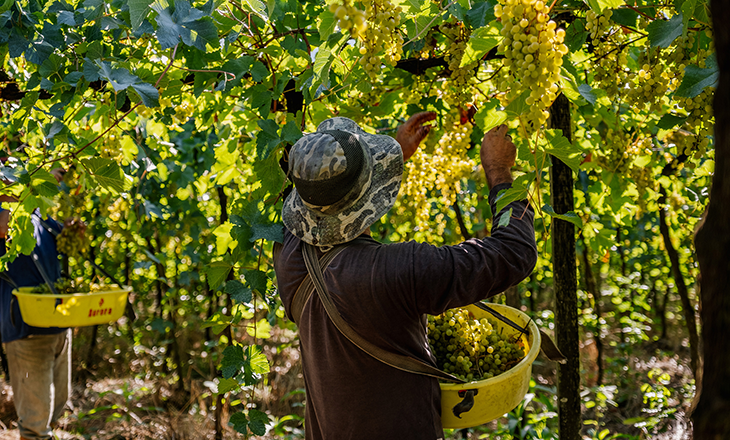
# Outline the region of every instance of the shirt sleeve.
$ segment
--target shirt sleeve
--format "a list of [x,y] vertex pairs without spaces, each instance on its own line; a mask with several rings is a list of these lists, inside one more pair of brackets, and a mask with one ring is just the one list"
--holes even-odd
[[[411,285],[412,302],[416,307],[418,313],[438,314],[450,308],[468,305],[497,294],[518,283],[531,274],[537,260],[537,252],[533,222],[534,212],[528,201],[524,200],[511,203],[493,217],[491,236],[481,239],[470,239],[457,245],[438,247],[421,243],[410,242],[408,251],[400,256],[408,266],[411,279],[402,280],[404,286]],[[495,186],[490,192],[489,199],[493,214],[496,211],[496,197],[500,190],[510,188],[509,183]],[[498,226],[498,219],[511,208],[511,217],[508,226]]]

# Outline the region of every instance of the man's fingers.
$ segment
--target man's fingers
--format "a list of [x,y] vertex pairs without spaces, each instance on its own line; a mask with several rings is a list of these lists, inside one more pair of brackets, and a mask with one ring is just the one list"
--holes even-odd
[[499,126],[497,132],[498,135],[504,137],[506,134],[508,130],[508,126],[505,124],[503,124]]
[[425,123],[436,119],[436,113],[431,111],[427,111],[425,112],[420,112],[414,115],[410,118],[408,122],[415,125],[421,125]]

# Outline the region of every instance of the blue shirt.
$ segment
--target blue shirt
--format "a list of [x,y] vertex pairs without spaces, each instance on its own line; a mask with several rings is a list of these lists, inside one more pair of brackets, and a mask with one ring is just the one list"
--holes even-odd
[[[3,277],[0,281],[0,332],[2,336],[2,342],[5,343],[24,338],[32,334],[57,334],[66,329],[56,327],[44,328],[29,326],[23,321],[20,311],[17,298],[11,294],[15,287]],[[55,236],[42,224],[40,215],[37,210],[32,216],[36,245],[32,253],[39,257],[39,263],[51,280],[55,282],[61,275],[61,268],[56,247]],[[8,270],[2,274],[8,276],[19,287],[37,286],[46,283],[30,255],[19,255],[13,262],[8,264]],[[55,221],[49,218],[42,223],[60,233],[62,227]],[[4,254],[6,250],[4,244],[0,248],[0,255]]]

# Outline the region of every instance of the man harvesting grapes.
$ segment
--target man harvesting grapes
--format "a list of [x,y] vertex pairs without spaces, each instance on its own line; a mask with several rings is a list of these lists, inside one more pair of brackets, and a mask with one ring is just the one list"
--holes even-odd
[[[6,351],[14,404],[16,409],[21,440],[53,439],[53,427],[63,414],[71,389],[71,349],[72,337],[70,329],[53,327],[47,328],[33,327],[23,321],[17,299],[11,292],[17,287],[36,286],[55,282],[61,275],[61,269],[55,236],[63,227],[51,218],[44,220],[36,209],[31,216],[36,244],[30,255],[18,255],[0,275],[0,327],[4,346]],[[5,244],[10,211],[0,208],[0,255],[6,252]],[[2,195],[0,202],[18,202],[13,197]],[[61,175],[60,170],[52,170],[55,176],[60,182]]]
[[[402,370],[387,364],[366,353],[331,321],[332,309],[315,293],[304,302],[296,292],[309,277],[305,255],[313,245],[324,269],[323,282],[339,317],[361,338],[381,351],[417,359],[435,367],[435,359],[427,344],[426,315],[437,315],[448,309],[468,305],[501,292],[528,276],[536,263],[533,212],[526,201],[511,202],[502,212],[513,209],[508,226],[493,226],[491,238],[466,240],[458,245],[438,247],[413,241],[384,245],[369,237],[369,228],[395,204],[403,173],[403,160],[411,157],[430,130],[426,123],[436,118],[434,113],[426,112],[413,115],[397,132],[396,138],[365,133],[354,121],[339,117],[322,122],[315,133],[306,135],[290,149],[286,170],[295,187],[284,203],[282,217],[286,228],[284,242],[275,259],[278,288],[288,317],[298,323],[306,391],[306,439],[439,439],[444,436],[440,417],[440,390],[437,378]],[[488,132],[483,139],[480,156],[490,190],[489,199],[494,213],[497,192],[510,187],[516,150],[503,125]],[[334,258],[326,258],[333,247],[339,252]]]

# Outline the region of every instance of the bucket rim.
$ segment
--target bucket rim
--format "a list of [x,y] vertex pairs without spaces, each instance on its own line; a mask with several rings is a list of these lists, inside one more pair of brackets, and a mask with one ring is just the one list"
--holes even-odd
[[68,294],[37,293],[25,292],[22,290],[29,290],[34,287],[20,287],[12,291],[12,294],[18,297],[35,298],[61,298],[84,297],[96,296],[117,293],[132,293],[132,286],[122,286],[117,288],[112,288],[108,290],[89,292],[79,292]]

